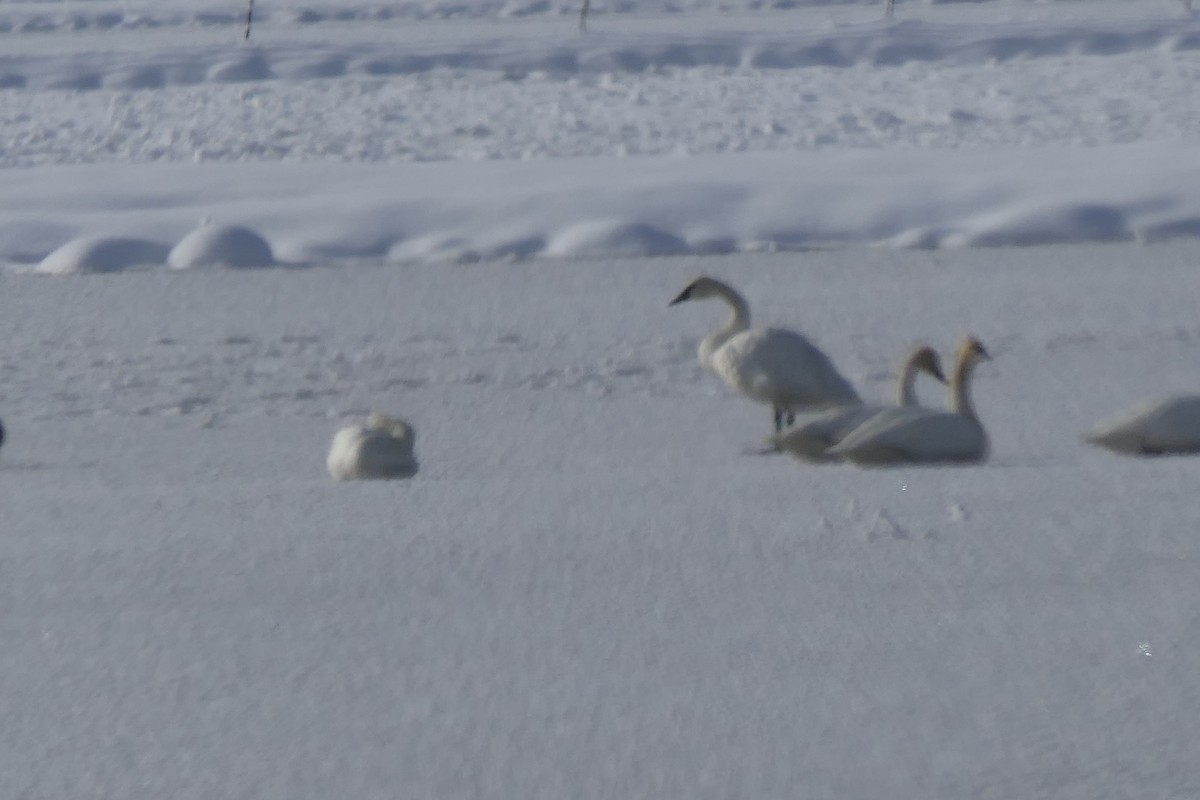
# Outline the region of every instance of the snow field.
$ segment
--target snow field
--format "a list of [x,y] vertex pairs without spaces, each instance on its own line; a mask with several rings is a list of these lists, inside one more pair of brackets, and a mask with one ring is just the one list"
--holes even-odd
[[[1175,1],[900,3],[890,24],[877,3],[596,2],[588,36],[576,35],[574,1],[257,2],[254,38],[240,43],[243,3],[178,0],[3,1],[0,11],[0,408],[9,436],[0,455],[0,797],[73,798],[713,798],[1188,798],[1200,795],[1196,459],[1123,459],[1078,441],[1092,424],[1143,398],[1197,391],[1200,203],[1194,94],[1198,20]],[[748,297],[756,323],[792,326],[813,337],[869,400],[890,398],[899,358],[918,340],[947,352],[970,332],[992,352],[974,392],[994,453],[982,467],[860,470],[755,454],[770,431],[769,410],[732,395],[696,362],[696,345],[725,312],[713,304],[665,305],[702,272],[728,280]],[[421,471],[406,481],[334,483],[323,464],[335,431],[378,407],[414,423]],[[921,380],[921,398],[938,404],[942,388]]]
[[[546,797],[640,793],[701,797],[805,791],[815,797],[865,796],[887,790],[940,798],[973,793],[1046,797],[1191,791],[1197,693],[1194,596],[1194,460],[1124,460],[1079,444],[1076,433],[1144,387],[1185,384],[1195,338],[1192,243],[912,253],[881,250],[675,260],[160,273],[55,281],[8,277],[3,402],[12,434],[1,463],[9,608],[5,791],[122,796],[328,797],[332,794]],[[720,310],[665,304],[697,270],[719,272],[744,290],[759,320],[804,328],[871,397],[889,393],[897,359],[919,337],[946,349],[965,330],[978,332],[996,357],[981,373],[976,397],[996,451],[982,468],[862,471],[742,454],[768,433],[767,410],[728,393],[695,363],[694,347]],[[417,425],[422,472],[401,483],[335,484],[323,472],[325,449],[338,423],[377,406],[405,414]],[[110,314],[134,297],[140,314]],[[53,357],[30,358],[32,342]]]

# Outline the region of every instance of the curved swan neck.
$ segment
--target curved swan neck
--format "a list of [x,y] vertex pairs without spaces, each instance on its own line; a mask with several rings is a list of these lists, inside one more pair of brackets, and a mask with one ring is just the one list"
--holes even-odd
[[897,386],[897,404],[902,406],[917,405],[915,390],[915,384],[919,369],[915,357],[911,357],[904,362]]
[[750,310],[747,302],[741,294],[731,287],[719,281],[712,281],[713,293],[722,300],[730,307],[732,314],[724,328],[735,332],[748,328],[750,323]]
[[750,324],[750,313],[748,303],[735,289],[719,281],[711,280],[710,285],[711,295],[719,298],[730,307],[731,316],[722,327],[705,337],[700,346],[701,361],[707,363],[714,352],[732,336],[748,328]]
[[970,384],[976,360],[968,354],[959,359],[950,383],[951,410],[970,419],[978,421],[978,417],[974,407],[970,389]]

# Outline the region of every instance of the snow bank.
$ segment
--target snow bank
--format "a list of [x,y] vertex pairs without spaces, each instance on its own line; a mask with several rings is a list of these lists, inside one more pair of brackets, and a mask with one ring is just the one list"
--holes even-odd
[[[171,265],[310,263],[362,259],[411,262],[666,256],[864,244],[927,248],[1168,239],[1200,236],[1200,117],[1193,101],[1200,21],[1173,5],[1027,3],[901,4],[899,19],[888,23],[877,5],[792,3],[788,10],[762,9],[749,0],[741,13],[715,13],[706,0],[661,4],[598,4],[592,32],[582,37],[564,19],[576,3],[532,2],[265,3],[251,44],[239,39],[241,14],[226,4],[89,0],[75,4],[7,2],[0,11],[3,100],[0,199],[0,264],[49,272],[112,271],[162,259],[128,250],[132,241],[175,245]],[[245,229],[241,239],[185,239],[204,218]]]
[[45,257],[37,267],[36,272],[51,274],[61,274],[103,272],[114,272],[126,269],[163,264],[166,259],[169,248],[159,243],[140,239],[99,237],[72,240]]
[[[1024,149],[977,152],[870,152],[755,154],[688,158],[369,165],[294,164],[93,166],[35,170],[37,190],[18,180],[0,186],[0,258],[13,264],[36,262],[75,237],[175,239],[169,263],[177,267],[213,264],[244,266],[384,258],[398,262],[655,256],[871,244],[926,248],[1170,239],[1200,235],[1200,148],[1189,145],[1136,144],[1092,149]],[[77,268],[110,270],[145,262],[109,245],[84,247],[90,262]],[[195,220],[207,216],[239,223],[234,227],[204,226],[192,232]],[[42,271],[67,272],[60,255],[41,267]],[[176,201],[163,203],[163,187]]]
[[241,267],[262,267],[274,265],[275,261],[270,246],[265,239],[256,232],[240,226],[227,226],[206,224],[191,232],[170,251],[166,260],[172,268],[179,269],[212,266]]

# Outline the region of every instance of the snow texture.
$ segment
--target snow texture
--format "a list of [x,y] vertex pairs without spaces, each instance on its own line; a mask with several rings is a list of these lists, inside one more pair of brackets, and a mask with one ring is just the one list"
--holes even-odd
[[931,248],[1165,239],[1200,236],[1200,117],[1193,103],[1200,21],[1169,1],[1036,3],[1011,0],[930,6],[902,3],[890,22],[877,5],[852,3],[715,11],[705,4],[595,8],[590,33],[579,36],[565,15],[572,4],[535,3],[521,12],[483,2],[325,6],[283,0],[262,3],[254,36],[244,43],[236,3],[7,2],[0,10],[3,166],[22,167],[0,186],[0,264],[34,264],[75,238],[133,237],[175,245],[201,221],[246,227],[266,240],[276,257],[296,264],[385,257],[396,262],[679,255],[854,244]]
[[[1169,0],[899,2],[890,21],[881,3],[730,0],[597,1],[582,36],[574,0],[258,0],[251,40],[243,41],[245,2],[206,0],[5,0],[0,6],[0,483],[0,797],[75,800],[414,798],[1191,798],[1200,796],[1200,523],[1198,458],[1125,458],[1079,441],[1084,430],[1137,401],[1200,391],[1200,114],[1196,102],[1200,19]],[[666,305],[698,273],[726,279],[747,297],[757,324],[811,335],[869,403],[891,396],[897,353],[925,341],[943,353],[971,332],[990,350],[973,392],[993,449],[984,465],[864,470],[759,454],[771,427],[762,407],[732,392],[696,361],[697,344],[725,312],[711,304]],[[325,463],[332,436],[378,407],[420,430],[420,471],[402,481],[332,481]],[[923,381],[920,400],[940,406],[942,391]]]

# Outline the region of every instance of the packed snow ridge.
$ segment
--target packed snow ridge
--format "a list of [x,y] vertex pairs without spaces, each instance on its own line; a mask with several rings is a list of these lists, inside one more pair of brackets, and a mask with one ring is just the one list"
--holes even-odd
[[[1200,235],[1200,119],[1193,100],[1200,21],[1176,4],[1093,3],[1070,14],[1041,3],[903,4],[891,22],[876,4],[793,3],[785,10],[738,6],[723,14],[698,2],[654,7],[597,3],[590,33],[580,36],[565,16],[576,4],[403,3],[347,4],[263,3],[251,43],[241,41],[242,15],[229,4],[16,1],[0,11],[5,54],[0,60],[0,167],[8,168],[0,188],[0,266],[58,274],[218,264],[241,267],[365,260],[396,262],[662,256],[877,244],[918,248],[1157,240]],[[239,230],[240,243],[185,244],[185,236]]]
[[[49,273],[112,271],[136,267],[305,265],[359,259],[410,262],[654,256],[818,248],[857,243],[881,243],[913,248],[1018,245],[1099,241],[1153,241],[1200,236],[1200,162],[1189,147],[1131,145],[1085,151],[1051,150],[889,154],[863,151],[833,156],[764,154],[648,160],[578,160],[565,169],[561,160],[376,166],[299,164],[93,166],[65,169],[39,191],[24,193],[19,179],[0,188],[0,260]],[[164,204],[158,181],[170,184],[177,200]]]

